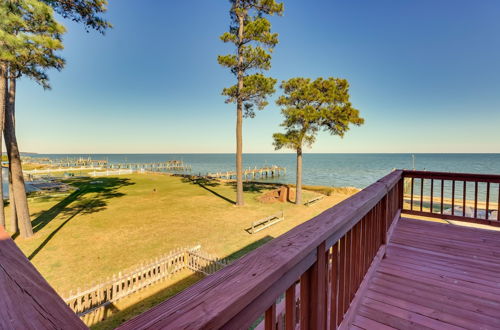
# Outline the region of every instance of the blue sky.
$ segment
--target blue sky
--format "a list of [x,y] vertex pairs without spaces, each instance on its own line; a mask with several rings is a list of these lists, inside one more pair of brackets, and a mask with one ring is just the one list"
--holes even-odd
[[[467,1],[451,0],[343,0],[287,0],[284,17],[271,17],[273,30],[280,34],[280,42],[275,49],[270,75],[281,81],[295,76],[347,78],[351,85],[352,101],[366,120],[365,125],[352,129],[344,139],[321,133],[311,152],[500,152],[500,18],[500,2],[496,0]],[[104,36],[84,32],[83,28],[65,21],[68,31],[64,38],[67,66],[63,72],[51,72],[52,90],[46,92],[29,80],[20,80],[18,91],[17,124],[21,150],[43,153],[151,153],[234,152],[235,107],[224,103],[220,90],[234,83],[233,75],[216,63],[217,55],[233,51],[217,37],[229,28],[229,2],[224,0],[161,1],[153,0],[110,0],[108,17],[115,27]],[[271,135],[280,129],[281,116],[273,101],[271,105],[244,123],[244,152],[273,152]]]

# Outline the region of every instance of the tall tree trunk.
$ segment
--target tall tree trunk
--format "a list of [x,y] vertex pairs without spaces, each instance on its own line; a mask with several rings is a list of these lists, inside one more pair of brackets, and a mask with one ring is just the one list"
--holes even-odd
[[243,57],[242,50],[243,44],[244,22],[244,16],[239,14],[239,26],[238,35],[240,43],[238,47],[238,65],[239,65],[237,78],[238,80],[237,111],[236,132],[236,178],[237,183],[236,187],[237,191],[236,201],[236,205],[240,206],[244,205],[243,184],[243,176],[242,153],[243,149],[242,144],[242,133],[243,111],[243,99],[241,93],[243,89]]
[[10,231],[10,232],[15,233],[19,232],[19,228],[17,214],[15,203],[14,193],[12,180],[12,176],[9,170],[9,202],[11,210]]
[[15,205],[18,218],[21,236],[26,238],[32,236],[33,232],[28,205],[22,168],[21,160],[15,133],[15,107],[16,85],[16,78],[11,78],[9,82],[9,98],[8,105],[6,109],[5,124],[5,129],[4,131],[6,144],[9,160],[9,168],[12,176],[13,190],[13,194],[15,201]]
[[2,135],[4,124],[5,115],[6,109],[6,101],[8,84],[7,77],[7,65],[4,63],[0,63],[0,158],[2,158],[0,161],[0,193],[1,198],[0,217],[0,227],[3,227],[5,229],[6,222],[5,221],[4,202],[3,183],[3,166],[1,165],[1,161],[3,161],[2,147]]
[[295,203],[298,205],[302,204],[302,149],[298,147],[297,152],[297,156],[296,177],[296,194]]

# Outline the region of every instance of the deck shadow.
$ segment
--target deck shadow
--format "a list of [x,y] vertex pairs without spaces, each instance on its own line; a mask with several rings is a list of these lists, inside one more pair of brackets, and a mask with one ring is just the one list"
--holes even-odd
[[[203,276],[197,273],[194,273],[170,285],[128,307],[121,310],[89,328],[96,330],[113,329],[124,322],[158,305],[164,301],[193,285],[204,278]],[[274,238],[268,235],[228,255],[224,257],[231,261],[233,261],[243,256],[273,239]]]

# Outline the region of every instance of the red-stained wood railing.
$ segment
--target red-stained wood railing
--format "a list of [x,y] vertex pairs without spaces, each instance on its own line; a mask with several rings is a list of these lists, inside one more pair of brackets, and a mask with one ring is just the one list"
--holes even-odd
[[403,201],[403,172],[398,169],[350,198],[284,234],[152,309],[123,324],[119,329],[194,328],[209,328],[242,329],[252,327],[268,329],[334,329],[347,327],[353,310],[373,268],[383,255],[391,231],[399,217]]
[[1,225],[0,228],[0,329],[88,329],[75,313],[70,309],[19,249]]
[[500,226],[500,214],[499,210],[500,200],[500,175],[469,174],[463,173],[432,172],[422,171],[403,171],[405,189],[404,193],[403,212],[408,214],[476,223],[496,226]]

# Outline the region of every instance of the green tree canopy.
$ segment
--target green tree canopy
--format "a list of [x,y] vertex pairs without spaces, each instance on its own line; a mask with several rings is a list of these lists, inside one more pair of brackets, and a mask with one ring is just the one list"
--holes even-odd
[[277,99],[277,104],[282,107],[282,113],[285,118],[281,126],[285,128],[286,133],[277,133],[273,135],[275,149],[287,148],[294,150],[301,149],[305,146],[310,148],[315,141],[317,132],[323,129],[331,134],[343,137],[349,129],[351,124],[358,126],[364,124],[364,119],[359,116],[359,111],[353,107],[349,99],[349,85],[346,79],[330,78],[326,79],[320,78],[313,81],[308,78],[293,78],[280,84],[285,94]]
[[48,77],[45,71],[50,68],[54,68],[59,70],[63,68],[65,61],[56,53],[63,48],[61,37],[65,30],[54,18],[52,8],[42,2],[34,0],[3,1],[0,7],[0,39],[4,41],[0,51],[0,61],[8,64],[11,77],[17,78],[23,74],[33,79],[44,87],[49,89]]
[[233,103],[243,102],[246,116],[251,117],[255,115],[254,108],[262,109],[268,104],[267,97],[275,92],[276,79],[264,76],[261,72],[251,74],[250,72],[269,70],[271,66],[271,52],[278,42],[278,35],[271,32],[271,24],[263,15],[283,15],[283,4],[272,0],[230,0],[232,6],[230,11],[231,19],[230,29],[220,37],[223,42],[235,44],[236,48],[236,54],[222,55],[218,57],[219,64],[230,69],[233,74],[241,80],[242,84],[236,84],[228,88],[224,88],[222,94],[227,96],[226,103]]

